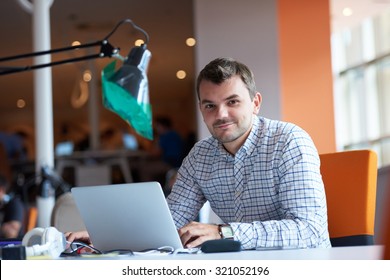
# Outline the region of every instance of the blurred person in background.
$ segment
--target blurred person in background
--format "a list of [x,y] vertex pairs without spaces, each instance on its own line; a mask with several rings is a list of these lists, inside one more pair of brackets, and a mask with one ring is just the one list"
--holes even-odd
[[23,236],[24,228],[23,226],[25,210],[23,203],[19,197],[13,194],[9,193],[9,184],[3,175],[0,174],[0,217],[1,225],[0,238],[20,238]]

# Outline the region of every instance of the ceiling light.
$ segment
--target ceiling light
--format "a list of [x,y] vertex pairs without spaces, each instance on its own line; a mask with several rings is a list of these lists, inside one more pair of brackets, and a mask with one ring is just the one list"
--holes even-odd
[[353,14],[353,10],[351,8],[347,7],[342,10],[343,15],[347,17],[352,15]]
[[83,80],[86,82],[90,82],[92,79],[92,75],[90,70],[85,70],[83,74]]
[[194,45],[195,47],[196,41],[195,39],[190,37],[191,38],[187,38],[186,41],[187,46],[193,47]]
[[178,72],[177,70],[176,77],[179,79],[184,79],[186,76],[186,72],[183,70],[179,70]]
[[135,46],[140,46],[144,44],[144,40],[140,39],[139,39],[135,41]]
[[24,99],[18,99],[16,104],[18,108],[24,108],[26,104],[26,103]]

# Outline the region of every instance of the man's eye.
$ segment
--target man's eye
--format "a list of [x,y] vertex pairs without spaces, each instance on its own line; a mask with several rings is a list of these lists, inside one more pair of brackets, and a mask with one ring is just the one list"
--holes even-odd
[[208,105],[205,105],[205,109],[210,109],[214,108],[214,105],[210,104],[206,104]]
[[230,105],[234,105],[238,103],[238,101],[236,100],[231,100],[227,103]]

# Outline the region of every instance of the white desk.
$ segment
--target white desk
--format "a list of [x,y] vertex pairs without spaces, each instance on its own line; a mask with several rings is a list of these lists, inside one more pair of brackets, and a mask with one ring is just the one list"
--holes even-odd
[[257,251],[253,250],[228,253],[211,253],[187,254],[155,255],[147,255],[124,256],[106,258],[109,259],[148,260],[228,260],[379,260],[382,258],[384,247],[382,246],[376,245],[374,246],[363,246],[339,247],[324,249],[297,249],[275,250],[271,250]]
[[[382,258],[383,246],[361,246],[359,247],[343,247],[323,249],[282,250],[268,251],[246,251],[231,253],[188,254],[155,256],[151,255],[89,258],[90,257],[66,258],[61,261],[9,261],[2,263],[2,275],[3,279],[36,278],[42,280],[51,279],[64,271],[77,271],[77,278],[114,279],[214,279],[270,279],[286,279],[312,280],[314,277],[328,279],[388,279],[390,271],[389,261],[370,261]],[[269,278],[264,275],[253,274],[253,271],[257,272],[260,267],[262,273],[265,268],[269,273]],[[167,277],[161,278],[157,276],[163,270],[167,271]],[[252,276],[240,274],[243,268],[244,273],[249,268]],[[173,274],[174,271],[180,271],[184,274]],[[157,270],[156,274],[145,274],[146,271],[150,273]],[[346,260],[344,261],[326,261],[328,260]],[[228,274],[217,274],[224,271]],[[81,261],[79,260],[91,260],[95,261]]]
[[[383,254],[383,246],[355,246],[351,247],[339,247],[324,249],[321,248],[317,249],[298,249],[276,250],[255,251],[255,250],[237,252],[227,253],[223,253],[179,254],[166,256],[167,259],[180,259],[187,260],[191,259],[212,260],[232,260],[236,259],[245,260],[374,260],[381,259]],[[130,258],[142,259],[161,258],[161,257],[142,255],[144,256],[133,256]]]

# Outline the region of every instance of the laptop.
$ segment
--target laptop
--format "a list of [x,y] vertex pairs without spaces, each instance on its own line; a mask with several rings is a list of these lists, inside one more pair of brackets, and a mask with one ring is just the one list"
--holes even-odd
[[63,141],[65,142],[60,142],[56,145],[55,150],[55,155],[58,156],[68,156],[72,154],[74,150],[74,143],[71,141]]
[[122,250],[130,250],[134,252],[140,252],[146,250],[159,248],[165,246],[169,246],[176,250],[181,250],[183,247],[166,201],[161,186],[158,182],[143,182],[135,183],[95,186],[77,187],[72,188],[71,191],[78,209],[88,232],[93,246],[101,251]]
[[126,150],[137,150],[138,148],[138,142],[135,136],[129,133],[123,133],[122,137],[123,145]]

